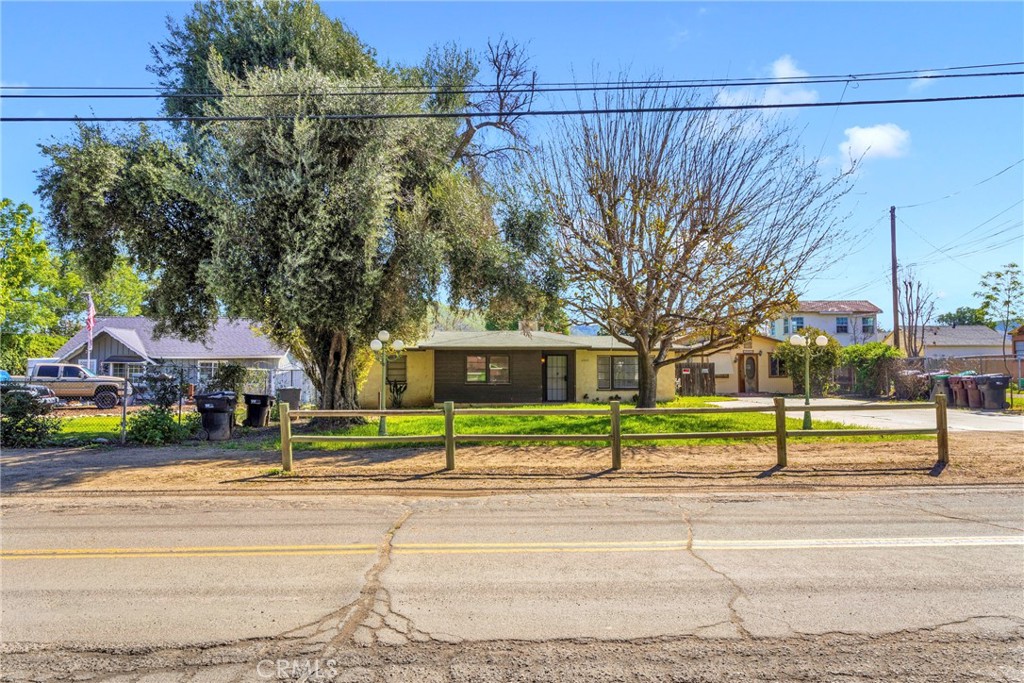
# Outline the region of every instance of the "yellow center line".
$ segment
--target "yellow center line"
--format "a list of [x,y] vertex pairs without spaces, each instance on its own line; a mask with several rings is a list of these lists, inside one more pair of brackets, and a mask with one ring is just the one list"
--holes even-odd
[[[398,554],[455,554],[673,552],[690,549],[700,551],[748,551],[814,549],[859,549],[944,547],[1024,546],[1024,536],[973,536],[969,537],[935,537],[717,540],[695,541],[689,546],[681,540],[627,541],[602,541],[459,543],[418,543],[394,544],[392,552]],[[130,548],[46,548],[3,550],[0,554],[0,560],[169,558],[182,557],[316,556],[321,555],[373,555],[379,546],[372,544],[346,544],[342,545],[212,546]]]

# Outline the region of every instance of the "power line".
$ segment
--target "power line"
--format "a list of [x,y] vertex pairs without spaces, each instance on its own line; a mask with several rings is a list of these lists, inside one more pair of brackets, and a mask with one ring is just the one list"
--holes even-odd
[[[879,76],[914,75],[923,78],[931,78],[947,72],[991,68],[1015,67],[1024,65],[1024,61],[968,65],[939,68],[870,72],[855,74],[835,74],[816,76],[797,76],[769,81],[770,84],[799,84],[815,79],[834,79],[838,82],[863,79]],[[654,79],[643,81],[548,82],[536,84],[541,87],[569,86],[573,87],[582,85],[603,86],[657,84],[701,84],[722,83],[728,85],[738,85],[746,83],[764,81],[764,78],[734,78],[730,79]],[[91,91],[141,90],[164,90],[163,86],[34,86],[0,85],[0,90],[68,90]],[[422,88],[422,86],[411,84],[405,85],[397,84],[392,87]]]
[[938,247],[918,232],[901,217],[897,219],[914,234],[920,239],[937,251],[942,253],[943,255],[964,268],[976,273],[980,275],[980,273],[960,261],[955,257],[951,255],[944,249]]
[[[839,77],[799,77],[753,81],[742,79],[725,79],[717,81],[676,82],[664,81],[625,81],[613,84],[537,85],[512,86],[507,88],[432,88],[421,86],[394,84],[378,90],[361,87],[335,91],[262,93],[184,92],[82,94],[84,93],[10,94],[0,93],[0,99],[208,99],[236,97],[241,98],[278,98],[352,96],[462,95],[483,94],[532,94],[557,92],[620,91],[647,89],[708,89],[713,88],[846,83],[857,83],[936,79],[1013,76],[1024,75],[1024,71],[1004,71],[999,72],[940,74],[877,77],[854,75]],[[64,90],[73,88],[41,88],[37,89]]]
[[914,208],[927,205],[941,201],[960,194],[965,191],[981,185],[1005,173],[1024,162],[1024,159],[1020,159],[994,174],[970,186],[935,199],[910,205],[898,206],[897,209],[903,209]]
[[1024,93],[1011,93],[927,98],[911,98],[833,102],[715,105],[668,107],[647,107],[548,110],[512,112],[424,112],[369,114],[310,114],[242,116],[110,116],[72,117],[0,117],[0,123],[106,122],[110,123],[149,122],[252,122],[293,119],[352,121],[406,119],[450,119],[549,116],[668,113],[792,109],[809,108],[909,104],[1012,99],[1024,98]]

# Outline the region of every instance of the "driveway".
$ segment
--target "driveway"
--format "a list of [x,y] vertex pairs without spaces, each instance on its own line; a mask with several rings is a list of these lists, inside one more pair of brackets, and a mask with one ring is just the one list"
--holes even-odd
[[[845,405],[864,409],[841,412],[812,413],[812,418],[874,428],[901,429],[927,428],[936,426],[934,408],[913,409],[893,411],[871,410],[870,406],[887,404],[873,401],[834,398],[812,399],[811,406]],[[1024,415],[961,409],[948,409],[948,424],[950,431],[977,431],[1024,432]],[[722,407],[763,406],[768,410],[773,408],[773,397],[741,397],[737,401],[721,402]],[[787,405],[802,405],[803,399],[787,398]],[[789,413],[790,418],[801,413]]]

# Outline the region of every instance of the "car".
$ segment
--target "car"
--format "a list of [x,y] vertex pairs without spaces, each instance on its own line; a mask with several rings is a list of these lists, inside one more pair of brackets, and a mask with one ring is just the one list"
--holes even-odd
[[11,376],[9,372],[5,370],[0,370],[0,383],[5,383],[11,381]]
[[0,384],[0,395],[23,394],[27,395],[33,399],[37,404],[55,407],[59,406],[63,401],[47,386],[35,384],[27,384],[8,381],[5,381]]

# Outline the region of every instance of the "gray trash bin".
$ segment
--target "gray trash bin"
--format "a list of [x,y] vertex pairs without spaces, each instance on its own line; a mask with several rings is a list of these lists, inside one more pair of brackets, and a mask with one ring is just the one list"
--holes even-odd
[[299,410],[301,407],[301,389],[288,387],[290,388],[280,388],[278,391],[278,402],[287,403],[289,407],[289,410]]
[[1011,379],[1011,375],[1001,374],[989,374],[985,375],[980,375],[976,378],[979,389],[981,391],[983,404],[982,407],[987,410],[1001,410],[1007,407],[1006,394]]

